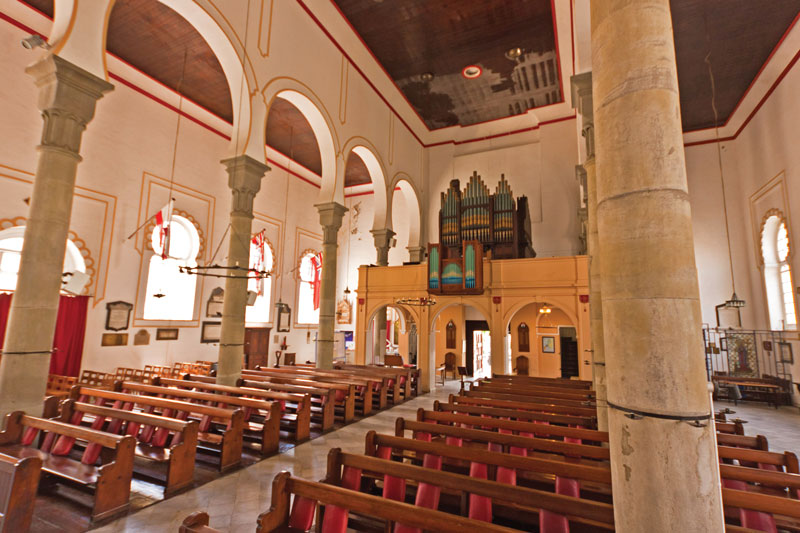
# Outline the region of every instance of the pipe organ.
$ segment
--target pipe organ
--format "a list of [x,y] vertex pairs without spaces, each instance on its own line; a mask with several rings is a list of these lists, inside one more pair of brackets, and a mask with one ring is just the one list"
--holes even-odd
[[429,293],[460,293],[465,294],[482,292],[481,266],[484,254],[489,254],[494,259],[509,259],[536,256],[531,244],[530,220],[526,196],[515,199],[508,183],[502,174],[493,195],[478,174],[474,171],[462,193],[459,180],[452,180],[448,189],[441,194],[441,207],[439,215],[440,243],[429,244]]

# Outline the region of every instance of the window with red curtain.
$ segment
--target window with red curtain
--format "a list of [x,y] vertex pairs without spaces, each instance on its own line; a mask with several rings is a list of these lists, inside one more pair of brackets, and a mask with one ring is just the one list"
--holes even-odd
[[[81,364],[88,306],[88,296],[73,296],[61,295],[59,305],[56,328],[53,344],[54,351],[51,357],[49,373],[70,376],[78,376]],[[3,345],[12,295],[8,293],[1,293],[0,298],[0,346]]]

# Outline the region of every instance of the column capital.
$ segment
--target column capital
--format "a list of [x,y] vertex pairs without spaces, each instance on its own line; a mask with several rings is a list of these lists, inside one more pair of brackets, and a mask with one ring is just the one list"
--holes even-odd
[[394,231],[385,227],[384,229],[374,229],[369,231],[373,236],[377,254],[377,266],[388,266],[388,256],[389,250],[392,246],[392,240],[395,235]]
[[232,191],[231,215],[246,216],[252,218],[254,197],[261,187],[261,181],[265,174],[271,167],[247,155],[241,155],[221,160],[225,166],[229,176],[228,184]]
[[315,204],[320,217],[320,221],[323,231],[323,244],[336,244],[338,232],[341,226],[343,217],[348,210],[346,207],[336,202],[326,202],[328,203]]
[[423,246],[408,246],[407,248],[409,255],[409,262],[414,263],[420,263],[424,260],[426,248]]
[[115,88],[112,84],[65,60],[56,55],[49,54],[37,62],[27,67],[26,72],[34,78],[34,82],[39,90],[37,104],[42,113],[44,124],[41,141],[41,146],[60,148],[77,154],[80,149],[81,136],[86,126],[93,118],[97,101],[107,92]]
[[580,74],[573,75],[570,79],[571,84],[572,106],[582,115],[582,134],[585,139],[587,153],[587,157],[590,158],[594,156],[594,121],[592,87],[592,72],[588,71]]

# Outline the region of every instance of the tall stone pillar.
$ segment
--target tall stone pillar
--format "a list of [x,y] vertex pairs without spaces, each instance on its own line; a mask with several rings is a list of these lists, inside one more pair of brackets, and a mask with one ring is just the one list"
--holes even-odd
[[[373,350],[373,359],[381,362],[385,361],[386,349],[387,323],[387,307],[382,307],[375,316],[375,327],[376,335]],[[380,230],[370,230],[373,236],[377,254],[377,266],[388,266],[388,255],[395,233],[390,229],[382,229]]]
[[44,123],[28,219],[26,224],[17,283],[11,306],[0,365],[0,417],[11,411],[20,410],[40,416],[45,393],[62,282],[62,271],[70,222],[74,187],[82,135],[95,113],[96,102],[114,86],[55,55],[49,55],[26,69],[39,89],[38,103]]
[[347,208],[335,202],[316,205],[320,217],[320,221],[323,231],[323,259],[320,293],[320,306],[317,342],[317,368],[332,369],[333,361],[336,295],[337,249],[338,249],[337,236],[342,223],[343,215],[347,212]]
[[706,380],[698,288],[680,116],[679,97],[669,0],[596,0],[591,3],[592,51],[597,180],[597,219],[602,277],[602,306],[606,364],[608,416],[616,529],[620,532],[720,532],[724,529],[715,435]]
[[[223,161],[229,176],[229,184],[232,194],[230,218],[230,233],[227,265],[249,268],[254,197],[260,189],[262,179],[269,167],[249,156],[241,155]],[[225,289],[221,327],[217,376],[217,383],[225,385],[234,385],[240,376],[244,360],[245,318],[247,299],[247,279],[243,277],[230,278],[225,279]],[[233,270],[228,274],[244,276],[246,272]]]
[[592,365],[593,387],[596,393],[597,402],[598,430],[608,431],[608,420],[606,400],[607,396],[603,326],[601,282],[602,270],[599,251],[597,220],[597,193],[592,86],[592,75],[590,71],[571,77],[573,103],[582,117],[582,132],[586,148],[586,159],[582,166],[586,176],[587,200],[587,249],[589,258],[590,326],[592,341]]

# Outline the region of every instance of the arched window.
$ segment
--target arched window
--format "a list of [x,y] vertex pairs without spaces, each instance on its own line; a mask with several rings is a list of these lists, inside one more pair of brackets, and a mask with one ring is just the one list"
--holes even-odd
[[456,333],[457,331],[454,323],[451,319],[446,326],[446,349],[456,349]]
[[179,272],[179,266],[196,266],[196,259],[200,246],[199,234],[192,222],[178,215],[173,215],[170,223],[169,232],[168,256],[162,260],[162,248],[159,225],[155,227],[151,235],[151,243],[154,254],[150,257],[143,317],[148,320],[193,320],[197,279],[192,275]]
[[530,352],[530,346],[529,329],[526,323],[523,322],[518,325],[518,350],[521,352]]
[[[254,291],[257,295],[254,305],[246,307],[246,317],[245,319],[247,323],[266,323],[270,321],[271,313],[271,299],[272,275],[261,279],[254,278],[248,279],[248,291]],[[265,238],[262,245],[258,244],[255,239],[251,241],[250,250],[250,268],[273,272],[274,256],[271,244]],[[263,245],[263,263],[261,263],[260,258],[262,247]]]
[[299,282],[297,308],[297,324],[319,324],[319,295],[322,269],[321,262],[322,258],[320,254],[310,250],[306,250],[301,256],[298,274]]
[[[16,226],[0,231],[0,291],[14,291],[16,287],[24,235],[25,226]],[[73,241],[68,238],[63,267],[63,272],[86,272],[86,264],[80,251]]]
[[778,215],[773,215],[768,217],[763,226],[761,238],[762,252],[764,264],[764,275],[771,330],[797,330],[797,324],[791,268],[789,262],[789,254],[790,248],[787,227],[784,219]]

